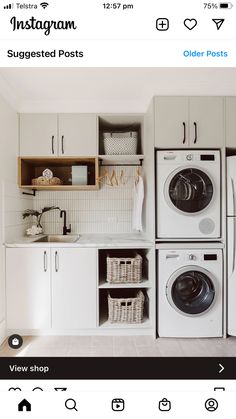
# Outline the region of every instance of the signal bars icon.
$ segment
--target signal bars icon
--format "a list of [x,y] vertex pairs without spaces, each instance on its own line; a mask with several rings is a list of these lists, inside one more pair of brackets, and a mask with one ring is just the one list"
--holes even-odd
[[48,7],[46,6],[50,5],[46,2],[42,2],[41,4],[40,2],[40,6],[45,9],[46,8]]
[[14,4],[12,3],[7,5],[6,5],[2,8],[7,9],[13,9]]

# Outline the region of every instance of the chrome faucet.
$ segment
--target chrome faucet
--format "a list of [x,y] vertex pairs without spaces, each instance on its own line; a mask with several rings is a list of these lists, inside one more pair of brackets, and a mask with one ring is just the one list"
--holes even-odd
[[66,224],[67,224],[66,221],[66,211],[64,210],[60,210],[60,218],[62,218],[64,216],[63,232],[63,235],[67,235],[67,233],[71,233],[71,224],[69,225],[69,229]]

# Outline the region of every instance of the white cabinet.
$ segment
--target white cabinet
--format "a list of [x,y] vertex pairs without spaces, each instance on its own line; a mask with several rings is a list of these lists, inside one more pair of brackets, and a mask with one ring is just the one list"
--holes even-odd
[[188,98],[184,97],[157,97],[155,100],[155,146],[162,148],[177,148],[185,147],[188,142]]
[[47,329],[51,327],[51,295],[50,272],[50,250],[46,250],[39,248],[6,248],[6,285],[7,307],[7,329]]
[[81,248],[34,248],[6,248],[6,255],[7,329],[48,329],[53,328],[58,330],[63,329],[83,329],[96,327],[97,269],[97,250]]
[[57,128],[57,114],[20,114],[19,120],[20,128],[20,156],[58,156]]
[[235,148],[236,148],[236,97],[227,97],[226,100],[226,147]]
[[55,329],[75,329],[96,328],[96,286],[97,264],[97,253],[96,249],[71,248],[53,248],[51,255],[52,277],[52,327]]
[[219,148],[224,146],[224,99],[221,97],[190,97],[189,102],[189,147],[194,148]]
[[98,154],[97,147],[97,115],[81,114],[20,114],[19,122],[20,124],[20,156],[41,157],[49,156],[53,157],[86,156],[95,156]]
[[221,97],[155,97],[155,146],[159,148],[219,148],[224,146],[224,99]]
[[63,114],[59,116],[59,155],[62,156],[66,155],[69,156],[93,156],[97,155],[97,119],[96,115],[76,114]]

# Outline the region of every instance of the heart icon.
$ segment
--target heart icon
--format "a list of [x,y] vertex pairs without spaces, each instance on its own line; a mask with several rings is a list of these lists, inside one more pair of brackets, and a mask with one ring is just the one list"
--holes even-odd
[[197,20],[193,18],[191,19],[185,19],[184,21],[184,25],[190,30],[194,29],[194,26],[195,28],[197,24]]

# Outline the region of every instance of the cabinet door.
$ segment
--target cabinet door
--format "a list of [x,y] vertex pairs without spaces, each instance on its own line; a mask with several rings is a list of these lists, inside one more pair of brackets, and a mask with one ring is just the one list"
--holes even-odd
[[20,156],[58,156],[57,130],[57,114],[20,114]]
[[224,115],[223,110],[224,99],[221,97],[190,97],[190,116],[189,120],[190,134],[190,142],[189,146],[192,148],[219,148],[224,146],[224,126],[223,119]]
[[159,148],[183,148],[188,146],[188,97],[155,97],[155,146]]
[[235,148],[236,148],[236,97],[227,97],[226,100],[226,147]]
[[94,156],[98,154],[97,149],[97,119],[96,115],[76,114],[64,114],[59,116],[59,156]]
[[71,248],[54,248],[51,253],[52,273],[52,326],[56,329],[73,329],[96,328],[96,293],[97,283],[96,279],[97,271],[97,253],[96,249]]
[[47,329],[51,327],[51,296],[50,291],[51,287],[50,280],[50,251],[39,248],[6,248],[6,286],[7,308],[7,329]]

